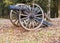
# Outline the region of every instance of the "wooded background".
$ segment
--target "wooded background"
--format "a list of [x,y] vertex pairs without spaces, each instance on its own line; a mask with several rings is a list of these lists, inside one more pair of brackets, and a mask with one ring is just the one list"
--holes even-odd
[[8,7],[10,6],[8,5],[11,5],[19,3],[23,3],[28,4],[33,2],[33,1],[41,6],[45,13],[47,13],[47,12],[49,8],[48,4],[49,5],[50,4],[50,17],[54,18],[57,17],[58,17],[59,13],[58,15],[58,5],[59,7],[58,2],[60,1],[56,0],[50,0],[51,2],[50,3],[47,1],[50,1],[48,0],[0,0],[0,17],[7,18],[9,18],[9,13],[10,11]]

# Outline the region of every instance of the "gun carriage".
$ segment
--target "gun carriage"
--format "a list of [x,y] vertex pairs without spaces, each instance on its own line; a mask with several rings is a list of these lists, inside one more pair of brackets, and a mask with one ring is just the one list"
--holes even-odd
[[13,25],[17,26],[21,26],[25,29],[28,30],[32,30],[39,29],[42,25],[51,26],[52,24],[45,20],[44,13],[43,9],[41,8],[42,7],[36,4],[27,5],[25,4],[17,4],[15,5],[10,5],[9,8],[11,10],[10,13],[10,21],[11,21]]

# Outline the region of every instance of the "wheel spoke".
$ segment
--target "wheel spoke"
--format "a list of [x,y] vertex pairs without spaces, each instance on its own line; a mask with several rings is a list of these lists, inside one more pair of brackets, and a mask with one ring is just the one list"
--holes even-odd
[[30,13],[31,9],[30,5],[29,4],[28,9]]
[[25,19],[24,22],[25,26],[27,24]]
[[35,19],[35,25],[36,27],[38,23],[39,25],[39,21]]
[[35,28],[38,24],[39,23],[35,20],[33,20],[32,23],[32,28]]
[[34,10],[36,12],[40,9],[37,7],[35,7]]
[[22,21],[26,20],[27,18],[28,17],[24,18],[21,18]]
[[27,19],[27,15],[25,15],[21,14],[20,17],[22,20],[23,20]]
[[13,11],[14,14],[17,14],[17,12]]
[[29,19],[24,20],[26,21],[26,27],[28,27],[29,23]]
[[17,25],[19,25],[19,21],[18,20]]
[[25,13],[27,17],[28,13],[29,15],[28,11],[23,11],[24,15]]
[[18,19],[17,19],[13,22],[15,23]]
[[37,10],[36,14],[37,13],[42,12],[39,10],[41,9]]
[[34,23],[36,23],[33,19],[32,23],[33,27],[34,28],[36,24]]
[[29,21],[29,19],[26,19],[25,22],[27,28]]
[[20,14],[22,15],[20,16],[27,17],[27,15]]
[[32,12],[34,12],[34,2],[31,8]]
[[29,22],[27,18],[23,18],[21,21],[26,25],[27,28],[28,22]]
[[18,20],[15,22],[13,23],[18,24]]
[[29,29],[31,29],[31,22],[29,22]]
[[29,5],[28,8],[27,7],[26,11],[28,14],[31,10],[31,7]]
[[34,27],[34,22],[32,23],[33,25],[33,29]]
[[37,14],[34,16],[42,16],[42,14]]

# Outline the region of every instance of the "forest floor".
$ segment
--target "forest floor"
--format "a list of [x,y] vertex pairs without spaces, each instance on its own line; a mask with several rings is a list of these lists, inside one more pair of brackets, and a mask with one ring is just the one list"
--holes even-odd
[[21,27],[17,27],[13,26],[11,22],[9,21],[11,20],[5,19],[0,19],[0,43],[60,43],[60,19],[58,18],[56,19],[52,19],[52,23],[55,25],[49,27],[45,27],[40,30],[29,31],[25,30]]

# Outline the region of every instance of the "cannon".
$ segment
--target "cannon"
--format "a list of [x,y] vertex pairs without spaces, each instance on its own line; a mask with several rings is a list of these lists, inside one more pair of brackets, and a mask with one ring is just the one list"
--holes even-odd
[[11,21],[13,25],[18,26],[18,27],[21,26],[25,29],[28,30],[33,30],[38,29],[43,25],[48,26],[52,26],[52,23],[49,22],[45,20],[44,13],[43,9],[38,5],[34,3],[34,4],[29,5],[23,4],[10,5],[9,8],[11,10],[10,13],[10,21]]

